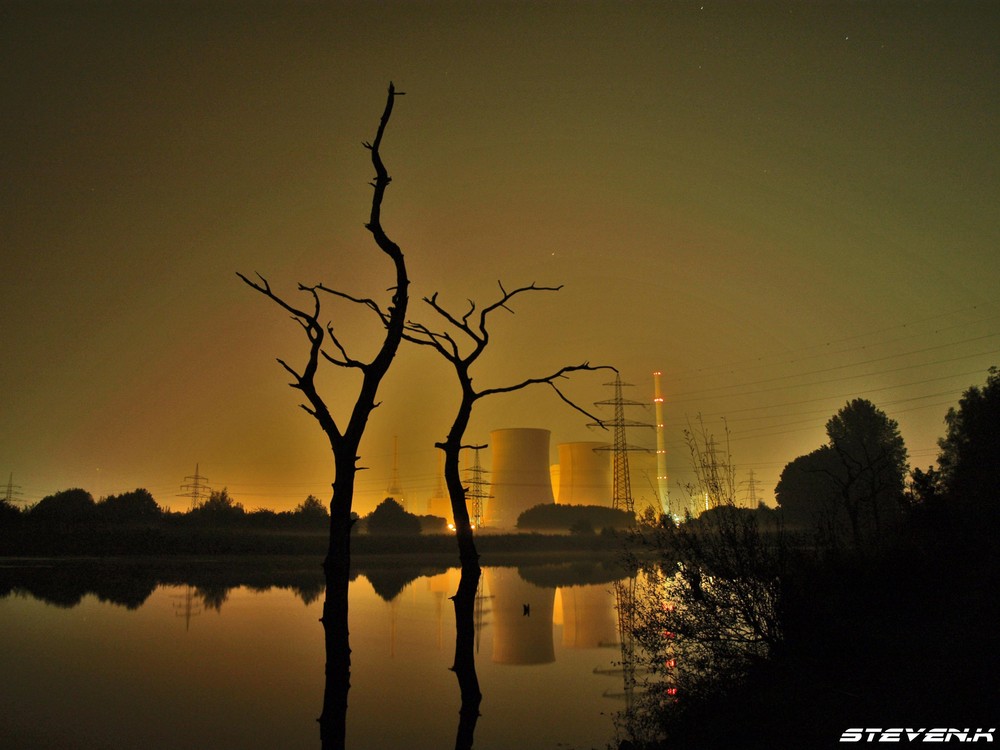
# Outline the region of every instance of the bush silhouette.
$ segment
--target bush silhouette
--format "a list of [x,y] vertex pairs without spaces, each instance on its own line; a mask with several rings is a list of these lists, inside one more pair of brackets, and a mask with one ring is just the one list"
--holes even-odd
[[418,517],[405,511],[401,504],[391,498],[385,498],[367,518],[368,530],[370,534],[395,534],[416,535],[421,533],[421,524]]
[[85,490],[77,488],[57,492],[42,499],[28,511],[28,517],[32,522],[47,525],[65,525],[87,523],[93,521],[96,516],[96,504],[91,494]]

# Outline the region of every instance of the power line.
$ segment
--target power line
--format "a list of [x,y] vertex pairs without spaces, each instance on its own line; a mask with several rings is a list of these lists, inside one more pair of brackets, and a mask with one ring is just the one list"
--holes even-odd
[[[997,337],[1000,333],[995,333],[941,345],[889,355],[863,361],[832,366],[815,370],[771,377],[755,381],[741,382],[734,386],[718,386],[675,394],[673,398],[674,402],[688,396],[703,394],[734,387],[741,387],[758,385],[821,374],[914,355]],[[869,373],[848,376],[842,379],[852,379],[896,372],[903,370],[950,363],[976,357],[1000,354],[1000,350],[994,349],[988,351],[947,359]],[[822,384],[839,380],[839,378],[831,381],[820,381],[811,384]],[[766,392],[769,388],[762,391],[752,391],[748,393]],[[810,384],[806,383],[791,387],[799,387]]]
[[[876,341],[857,347],[832,351],[828,347],[902,329],[913,328],[927,322],[977,310],[988,307],[992,307],[992,303],[981,303],[970,306],[932,315],[918,320],[828,341],[798,350],[796,358],[778,364],[791,364],[820,356],[835,355],[861,350],[927,334],[917,332],[907,336],[888,340]],[[688,376],[701,377],[710,372],[744,366],[762,366],[767,362],[763,356],[755,359],[724,363],[682,371],[674,374],[674,378],[678,380]],[[931,335],[955,328],[966,328],[971,325],[996,320],[1000,315],[995,314],[969,322],[957,323],[931,332]],[[818,349],[826,350],[801,356],[802,352],[809,352]]]

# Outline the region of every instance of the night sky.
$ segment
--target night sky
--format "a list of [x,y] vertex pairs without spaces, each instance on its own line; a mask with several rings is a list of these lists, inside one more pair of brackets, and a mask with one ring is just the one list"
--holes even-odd
[[[323,3],[0,2],[0,197],[0,341],[0,470],[28,502],[76,485],[100,496],[146,486],[162,504],[186,508],[180,487],[195,468],[248,507],[292,508],[311,493],[328,500],[332,469],[328,445],[274,357],[301,364],[306,344],[298,325],[235,276],[259,272],[292,300],[299,281],[387,301],[392,269],[365,232],[373,172],[363,141],[373,138],[390,79],[402,90],[382,148],[393,181],[384,203],[383,226],[406,254],[413,284],[410,317],[436,324],[420,298],[439,290],[441,302],[463,312],[468,297],[488,305],[504,285],[565,285],[561,292],[523,295],[496,322],[476,385],[501,385],[585,361],[618,366],[634,400],[651,401],[653,370],[664,372],[671,492],[691,479],[682,431],[699,414],[720,439],[726,417],[739,481],[769,502],[783,465],[825,442],[824,424],[849,398],[867,397],[898,421],[914,467],[933,464],[947,408],[1000,361],[1000,138],[1000,6],[993,2]],[[456,404],[452,371],[428,350],[406,347],[395,362],[363,446],[356,511],[367,513],[386,492],[398,435],[399,475],[415,511],[437,485],[435,441],[444,437]],[[466,439],[485,443],[495,427],[546,427],[557,442],[607,439],[543,388],[481,402]],[[378,326],[363,310],[330,304],[326,315],[359,356],[369,350]],[[606,374],[581,374],[565,386],[584,406],[611,397]],[[338,371],[325,380],[330,403],[343,415],[355,382]],[[652,429],[631,439],[653,448]],[[653,423],[652,408],[629,416]]]

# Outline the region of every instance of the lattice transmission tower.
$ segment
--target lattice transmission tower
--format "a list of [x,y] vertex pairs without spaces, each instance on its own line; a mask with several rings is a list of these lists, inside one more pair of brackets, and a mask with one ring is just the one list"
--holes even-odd
[[468,477],[467,481],[468,485],[467,498],[469,505],[471,523],[476,528],[481,528],[483,524],[484,512],[484,501],[492,497],[488,492],[489,483],[483,478],[488,471],[482,468],[480,457],[480,449],[486,446],[475,446],[472,465],[467,469]]
[[191,508],[194,509],[202,502],[210,498],[211,494],[211,489],[208,484],[209,478],[199,475],[199,466],[197,463],[194,475],[184,477],[186,483],[181,486],[180,497],[187,497],[191,499]]
[[21,487],[13,483],[13,476],[11,472],[4,494],[3,503],[12,504],[18,500],[22,493],[20,492]]
[[[615,413],[610,423],[613,429],[613,444],[609,447],[596,449],[613,451],[613,488],[612,507],[634,513],[634,503],[632,493],[628,454],[632,452],[650,452],[648,448],[629,444],[627,440],[627,429],[638,427],[653,428],[652,424],[626,419],[625,408],[635,406],[646,407],[645,403],[624,399],[622,388],[631,384],[622,382],[620,375],[616,375],[614,382],[604,384],[614,388],[614,399],[595,402],[595,406],[612,406]],[[601,426],[596,423],[589,426]]]
[[761,483],[755,477],[755,473],[753,469],[749,469],[749,477],[745,484],[747,484],[746,505],[752,509],[756,509],[760,502],[757,490]]

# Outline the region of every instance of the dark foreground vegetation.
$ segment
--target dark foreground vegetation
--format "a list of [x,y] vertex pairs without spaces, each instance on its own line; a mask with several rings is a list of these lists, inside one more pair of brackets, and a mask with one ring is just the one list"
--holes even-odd
[[[702,579],[699,590],[694,567],[686,568],[675,585],[672,612],[645,591],[637,603],[636,636],[654,665],[642,695],[628,731],[633,747],[657,748],[788,747],[834,747],[844,731],[853,727],[973,727],[996,723],[996,707],[1000,705],[1000,643],[995,626],[1000,618],[1000,556],[997,552],[995,526],[971,519],[916,517],[907,532],[876,550],[818,550],[793,533],[775,537],[748,524],[748,514],[739,521],[687,532],[671,532],[659,552],[688,560],[699,556]],[[708,549],[754,535],[762,550]],[[734,576],[726,567],[741,558],[743,573]],[[708,569],[722,574],[709,581]]]
[[635,700],[621,718],[622,749],[834,747],[849,728],[911,728],[919,733],[934,728],[996,728],[1000,698],[1000,639],[996,630],[1000,606],[1000,375],[992,369],[985,388],[972,387],[948,416],[937,469],[914,470],[905,483],[906,452],[895,423],[867,401],[851,401],[827,425],[830,443],[787,465],[778,488],[779,510],[736,508],[727,464],[704,451],[705,440],[688,436],[701,484],[718,502],[714,509],[679,526],[648,517],[633,538],[634,562],[643,575],[628,608],[634,649]]

